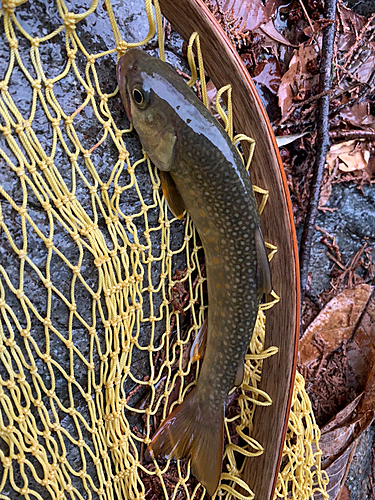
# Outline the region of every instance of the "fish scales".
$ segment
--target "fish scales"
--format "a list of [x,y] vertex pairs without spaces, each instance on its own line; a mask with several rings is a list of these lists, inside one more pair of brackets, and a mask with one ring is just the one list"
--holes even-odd
[[[233,386],[238,368],[243,361],[255,324],[258,308],[256,273],[257,262],[255,240],[252,235],[259,223],[252,186],[240,158],[233,148],[228,136],[223,134],[224,145],[219,149],[204,135],[200,133],[199,141],[194,132],[182,122],[182,140],[172,170],[172,176],[198,232],[204,248],[207,274],[209,311],[208,318],[208,332],[214,332],[214,335],[208,335],[204,361],[197,386],[200,398],[212,401],[207,409],[216,413],[218,405],[222,405]],[[191,161],[186,161],[190,154]],[[237,168],[233,168],[234,162]]]
[[207,341],[203,363],[196,386],[163,423],[152,439],[149,448],[151,456],[162,454],[168,457],[191,457],[192,472],[212,496],[216,490],[220,479],[223,449],[224,404],[234,384],[242,382],[244,357],[254,328],[261,294],[270,291],[270,274],[267,256],[259,227],[259,218],[252,185],[237,150],[222,127],[174,70],[171,66],[136,49],[130,49],[119,61],[117,72],[120,91],[127,115],[132,122],[149,157],[162,172],[163,191],[172,210],[182,215],[182,205],[187,209],[199,233],[205,253],[209,309],[208,314]]

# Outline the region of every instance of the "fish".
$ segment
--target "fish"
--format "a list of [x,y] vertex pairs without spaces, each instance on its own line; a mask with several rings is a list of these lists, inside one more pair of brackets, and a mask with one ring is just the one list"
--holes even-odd
[[162,455],[168,458],[191,458],[191,471],[212,497],[219,485],[223,455],[225,402],[231,389],[241,384],[244,373],[244,360],[253,332],[262,295],[271,291],[271,274],[266,250],[262,235],[257,205],[249,175],[238,151],[221,125],[212,115],[171,65],[140,50],[131,48],[121,57],[117,66],[118,85],[127,116],[132,123],[149,158],[160,171],[163,193],[172,212],[180,219],[187,210],[199,234],[205,255],[208,296],[208,309],[207,320],[193,346],[193,360],[200,358],[204,350],[203,362],[196,385],[183,401],[164,421],[153,437],[148,447],[151,458]]

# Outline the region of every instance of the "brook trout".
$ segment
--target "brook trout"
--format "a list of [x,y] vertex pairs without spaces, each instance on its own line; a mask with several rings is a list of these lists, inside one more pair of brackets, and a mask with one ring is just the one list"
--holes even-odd
[[[243,380],[244,359],[254,328],[261,296],[271,290],[271,280],[268,260],[260,228],[259,216],[251,182],[238,152],[223,128],[170,65],[137,49],[129,49],[119,62],[117,70],[119,88],[128,118],[133,124],[143,146],[152,161],[161,171],[163,192],[173,213],[181,218],[185,206],[191,216],[203,244],[206,263],[208,295],[208,316],[206,348],[202,368],[196,386],[177,409],[165,420],[152,439],[149,449],[152,454],[179,458],[191,456],[192,472],[211,496],[215,493],[220,479],[223,451],[224,407],[229,391]],[[204,344],[199,338],[198,345]]]

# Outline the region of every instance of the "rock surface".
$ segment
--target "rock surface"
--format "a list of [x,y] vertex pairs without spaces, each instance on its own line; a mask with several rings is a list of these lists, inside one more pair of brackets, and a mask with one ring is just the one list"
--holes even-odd
[[[84,470],[98,488],[99,483],[98,472],[92,460],[70,439],[83,439],[92,453],[96,453],[92,434],[67,411],[72,405],[89,426],[94,422],[86,401],[77,386],[94,399],[100,397],[92,388],[93,381],[98,385],[110,355],[102,319],[97,311],[95,343],[84,324],[93,325],[92,298],[87,286],[96,292],[100,282],[100,275],[91,252],[83,246],[81,253],[66,228],[54,218],[52,234],[49,216],[30,187],[23,188],[18,177],[0,156],[0,185],[19,207],[26,200],[27,212],[35,227],[27,221],[22,225],[21,217],[4,196],[0,195],[2,215],[14,244],[20,249],[27,243],[26,253],[35,267],[26,263],[22,272],[19,258],[5,232],[0,230],[0,262],[13,287],[22,290],[41,318],[50,318],[54,330],[47,331],[35,314],[30,314],[30,331],[33,342],[29,351],[13,320],[8,324],[2,323],[5,337],[11,337],[11,330],[26,362],[34,363],[40,378],[37,386],[45,385],[40,398],[52,422],[58,422],[71,438],[63,439],[66,455],[73,470]],[[96,215],[91,195],[83,177],[93,186],[96,177],[106,184],[119,157],[119,152],[109,135],[90,157],[97,174],[91,172],[81,153],[77,160],[81,173],[75,171],[73,176],[69,158],[58,138],[53,162],[69,190],[75,190],[76,198],[91,220],[95,218],[110,251],[113,247],[113,238],[103,213],[95,202]],[[95,54],[115,48],[114,38],[104,3],[100,2],[95,12],[76,24],[76,33],[88,53]],[[63,23],[54,1],[25,3],[15,9],[15,15],[23,29],[33,37],[42,37],[55,30]],[[143,1],[116,1],[111,4],[123,38],[129,42],[139,42],[148,34],[148,23]],[[54,95],[67,116],[71,114],[86,100],[87,92],[72,69],[53,86]],[[63,31],[39,46],[41,64],[48,78],[54,78],[62,73],[68,61]],[[91,148],[103,136],[103,127],[96,117],[92,104],[88,104],[74,119],[74,126],[79,140],[85,149]],[[16,63],[9,82],[9,93],[25,120],[32,110],[33,91],[24,74]],[[137,185],[146,206],[149,228],[158,228],[159,206],[154,204],[154,193],[147,164],[143,163],[136,168]],[[116,53],[97,58],[95,66],[101,91],[111,95],[116,88]],[[127,377],[122,387],[126,394],[150,373],[148,350],[134,349],[130,369],[132,377]],[[38,98],[32,126],[37,138],[48,156],[52,153],[53,129]],[[6,303],[24,329],[28,322],[22,303],[6,282],[4,273],[0,277]],[[125,215],[139,213],[142,205],[137,189],[133,187],[120,194],[119,207]],[[130,127],[118,94],[108,99],[108,104],[117,127],[124,130]],[[33,79],[36,75],[30,56],[30,42],[16,30],[20,58]],[[2,17],[0,21],[0,81],[5,77],[10,58]],[[144,156],[135,132],[122,135],[132,163]],[[142,293],[144,315],[157,314],[163,297],[161,291],[153,293],[154,309],[150,312],[149,291]],[[172,224],[171,248],[176,250],[183,245],[185,229],[183,223],[176,222]],[[146,322],[141,325],[137,344],[147,347],[150,343],[151,326]],[[7,382],[18,369],[15,365],[7,365],[3,357],[0,361],[0,376]],[[146,244],[144,216],[135,219],[135,230],[141,244]],[[92,2],[66,2],[67,8],[78,15],[88,9]],[[17,167],[19,163],[5,137],[0,134],[0,147]],[[50,498],[49,492],[29,475],[27,486],[45,498]],[[143,429],[143,421],[138,413],[126,411],[129,425]],[[160,255],[160,231],[150,232],[153,255]],[[154,343],[155,347],[167,327],[165,320],[155,322]],[[78,50],[75,60],[81,76],[85,77],[87,58]],[[59,292],[50,294],[36,268],[47,278],[45,270],[50,269],[50,280]],[[22,489],[25,485],[19,465],[13,460],[15,486]],[[185,268],[185,251],[173,257],[172,271]],[[85,496],[85,489],[81,478],[70,473],[73,488]],[[55,247],[66,259],[54,251],[50,252],[34,228],[52,240]],[[21,498],[7,481],[1,493],[10,499]],[[154,261],[151,271],[151,279],[156,285],[160,278],[160,262]],[[76,150],[64,125],[60,124],[61,134],[71,152]],[[79,265],[85,285],[77,278],[73,287],[73,273],[67,262],[74,266]],[[30,404],[38,429],[45,430],[38,408]],[[26,454],[39,477],[43,479],[44,473],[39,461]],[[72,314],[67,305],[72,299],[72,291],[80,320]],[[34,391],[36,386],[29,371],[24,369],[26,381]],[[119,184],[124,187],[131,179],[125,169]],[[133,407],[144,394],[141,389],[129,402]],[[2,439],[0,446],[6,457],[13,454]],[[121,217],[121,223],[131,243],[134,237]],[[71,320],[73,351],[67,348]],[[173,62],[186,69],[177,55],[172,54]],[[53,404],[46,393],[50,389],[57,397]],[[68,374],[74,374],[75,385],[67,383]],[[147,267],[141,286],[148,287]],[[114,194],[113,181],[108,188],[109,197]],[[106,306],[102,295],[100,302],[106,317]],[[53,365],[43,358],[48,351]],[[39,443],[47,450],[47,443],[42,438]],[[0,478],[5,470],[0,461]],[[93,364],[93,370],[88,370],[87,363]],[[100,497],[92,490],[95,499]]]

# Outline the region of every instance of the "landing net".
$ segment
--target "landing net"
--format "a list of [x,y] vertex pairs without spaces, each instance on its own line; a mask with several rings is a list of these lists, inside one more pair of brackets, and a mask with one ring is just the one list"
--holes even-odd
[[[35,5],[23,0],[3,0],[1,12],[0,59],[0,256],[0,499],[120,499],[203,498],[206,492],[191,475],[189,461],[144,461],[144,451],[157,427],[196,382],[200,363],[190,364],[190,346],[203,321],[207,306],[205,296],[206,282],[202,249],[189,216],[182,223],[171,216],[161,192],[158,173],[144,154],[139,154],[134,133],[127,126],[115,78],[115,60],[131,46],[144,46],[154,39],[157,25],[160,54],[163,58],[162,19],[157,2],[144,2],[150,31],[145,39],[131,43],[123,38],[117,20],[121,13],[121,5],[95,1],[85,9],[79,6],[73,14],[62,0],[44,5],[45,15],[51,22],[41,25]],[[261,306],[247,358],[243,385],[233,393],[225,423],[226,443],[222,481],[216,497],[251,499],[253,494],[240,478],[242,457],[262,454],[262,446],[251,438],[254,406],[271,404],[269,396],[258,389],[263,359],[275,353],[278,348],[263,349],[266,310],[272,303]],[[280,498],[311,499],[315,490],[325,494],[326,479],[320,469],[319,434],[301,376],[297,374],[289,428],[275,496]],[[101,25],[109,30],[108,47],[93,50],[89,42]],[[201,74],[203,66],[198,39],[192,39],[189,54],[193,75],[190,85],[196,82],[191,46],[195,42]],[[218,110],[232,138],[232,121],[230,101],[227,116],[219,105]],[[269,193],[259,187],[262,209]],[[203,102],[207,103],[206,90],[202,79]],[[244,495],[235,491],[236,484],[244,487]],[[102,70],[110,59],[112,72]],[[270,259],[277,250],[269,244]],[[249,139],[239,135],[233,141]]]

